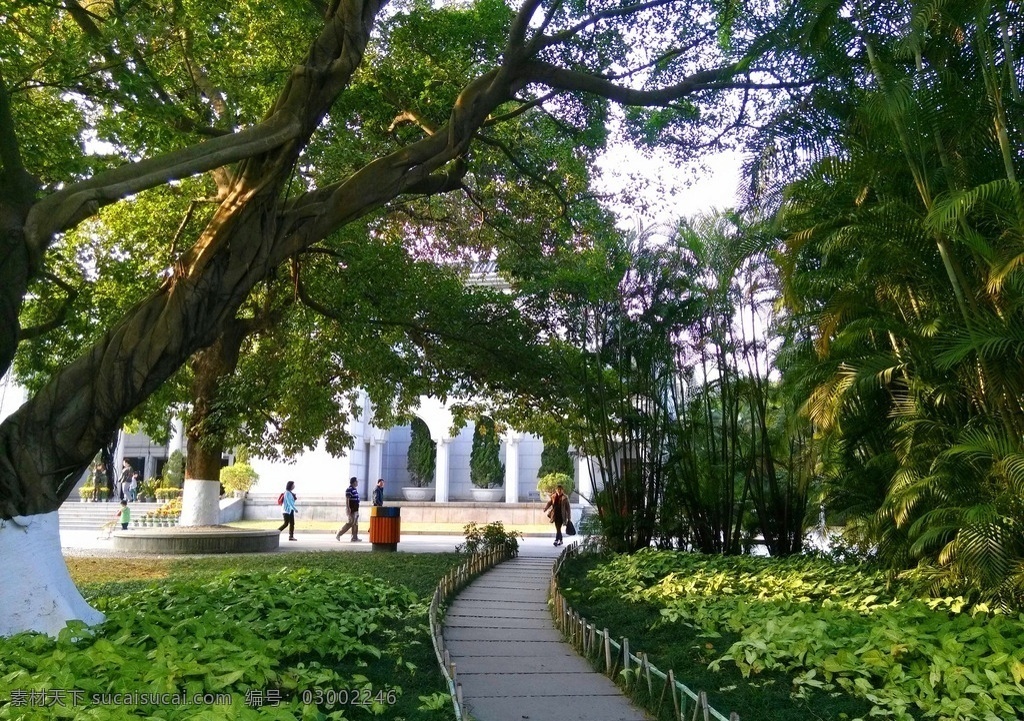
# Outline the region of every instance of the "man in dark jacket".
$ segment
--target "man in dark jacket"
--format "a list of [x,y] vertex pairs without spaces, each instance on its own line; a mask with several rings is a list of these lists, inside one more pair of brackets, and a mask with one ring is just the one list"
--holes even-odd
[[357,486],[358,482],[356,477],[351,477],[349,487],[345,490],[347,515],[347,523],[336,533],[336,540],[340,541],[341,537],[347,530],[351,528],[351,537],[350,542],[358,542],[361,540],[358,536],[358,516],[360,499]]

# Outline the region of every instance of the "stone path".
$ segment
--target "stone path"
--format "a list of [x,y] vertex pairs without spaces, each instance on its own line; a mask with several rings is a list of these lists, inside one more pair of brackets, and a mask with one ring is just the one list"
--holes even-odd
[[473,719],[483,721],[644,721],[650,718],[630,703],[609,678],[592,670],[589,663],[577,655],[554,628],[547,602],[547,591],[556,548],[547,552],[535,548],[536,555],[522,555],[483,574],[466,587],[449,607],[444,620],[444,639],[452,659],[456,664],[465,702]]

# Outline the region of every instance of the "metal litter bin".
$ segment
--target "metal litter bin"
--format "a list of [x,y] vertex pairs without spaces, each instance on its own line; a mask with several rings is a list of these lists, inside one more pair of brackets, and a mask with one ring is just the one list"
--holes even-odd
[[390,551],[397,551],[397,545],[400,539],[400,506],[371,506],[370,514],[369,537],[373,550]]

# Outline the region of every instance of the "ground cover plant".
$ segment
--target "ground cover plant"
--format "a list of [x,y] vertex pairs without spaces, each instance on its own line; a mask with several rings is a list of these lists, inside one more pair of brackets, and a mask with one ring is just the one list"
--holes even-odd
[[959,598],[928,598],[924,583],[912,574],[895,579],[864,567],[805,557],[783,559],[715,556],[650,549],[627,556],[587,556],[566,564],[561,581],[571,604],[586,617],[649,654],[651,662],[663,670],[673,668],[680,679],[692,687],[708,691],[712,705],[722,711],[737,711],[741,717],[782,719],[878,717],[900,719],[1017,719],[1024,704],[1024,616],[997,613]]
[[434,657],[426,621],[429,597],[441,576],[461,559],[455,554],[309,554],[147,560],[68,558],[69,568],[87,599],[108,617],[97,629],[71,624],[56,640],[40,634],[20,634],[0,640],[0,658],[5,659],[0,680],[0,719],[80,718],[85,719],[346,719],[376,716],[389,719],[450,719],[450,704],[443,703],[445,686]]

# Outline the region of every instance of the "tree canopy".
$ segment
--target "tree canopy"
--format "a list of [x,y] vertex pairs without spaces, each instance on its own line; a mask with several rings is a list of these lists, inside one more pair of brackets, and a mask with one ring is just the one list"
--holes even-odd
[[[629,114],[625,127],[635,138],[683,137],[695,119],[729,120],[767,85],[786,85],[788,78],[756,76],[762,55],[755,30],[773,10],[751,4],[743,20],[716,4],[658,0],[640,5],[525,2],[514,8],[499,0],[446,5],[349,0],[327,3],[167,3],[24,4],[4,11],[0,115],[3,202],[0,263],[0,364],[7,368],[17,348],[62,313],[62,304],[88,301],[55,267],[64,256],[69,274],[96,273],[96,266],[63,246],[72,235],[153,260],[151,271],[132,272],[132,292],[110,294],[111,315],[54,368],[31,401],[0,427],[2,516],[51,510],[67,496],[70,481],[126,415],[165,385],[196,352],[216,342],[262,283],[356,222],[369,229],[356,243],[374,237],[373,218],[388,218],[409,242],[419,237],[422,251],[441,248],[496,253],[500,269],[522,271],[567,244],[579,243],[605,225],[597,204],[587,203],[591,162],[606,140],[609,102],[650,109]],[[90,229],[101,216],[145,202],[166,204],[150,230]],[[41,299],[33,326],[18,322],[27,300]]]

